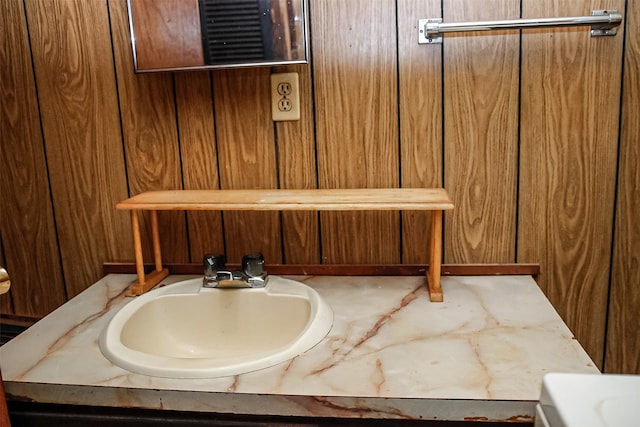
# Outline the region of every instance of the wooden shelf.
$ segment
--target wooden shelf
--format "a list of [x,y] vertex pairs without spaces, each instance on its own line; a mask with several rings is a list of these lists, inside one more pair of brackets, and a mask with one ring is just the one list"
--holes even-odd
[[360,210],[450,210],[454,207],[445,189],[408,189],[377,189],[293,190],[186,190],[145,192],[117,204],[116,209],[137,210],[299,210],[345,211]]
[[[139,295],[149,290],[168,275],[168,270],[162,266],[157,218],[157,210],[178,210],[189,211],[198,210],[307,211],[356,211],[360,210],[403,211],[432,211],[431,226],[431,234],[429,238],[430,258],[427,279],[431,301],[442,301],[443,297],[440,282],[441,261],[442,215],[444,210],[450,210],[454,207],[446,190],[441,188],[429,189],[405,188],[397,189],[386,188],[382,189],[324,189],[302,190],[178,190],[145,192],[116,204],[117,209],[131,211],[138,280],[131,288],[130,295]],[[139,211],[150,211],[155,265],[155,272],[145,276],[139,225]]]

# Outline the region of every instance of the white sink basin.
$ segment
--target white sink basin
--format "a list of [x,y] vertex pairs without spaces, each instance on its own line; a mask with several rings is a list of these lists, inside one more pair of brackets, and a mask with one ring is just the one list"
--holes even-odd
[[104,355],[114,364],[135,373],[170,378],[208,378],[235,375],[265,368],[288,360],[309,350],[324,338],[332,326],[333,312],[327,303],[311,288],[299,282],[271,275],[266,288],[219,289],[202,288],[202,279],[187,280],[156,289],[136,298],[125,306],[116,314],[102,333],[100,347]]

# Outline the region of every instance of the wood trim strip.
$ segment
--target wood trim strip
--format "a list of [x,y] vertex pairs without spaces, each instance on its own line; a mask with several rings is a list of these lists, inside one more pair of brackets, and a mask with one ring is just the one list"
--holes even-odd
[[[429,265],[421,264],[356,265],[350,264],[320,265],[316,264],[298,265],[273,264],[266,267],[271,274],[286,275],[329,275],[352,276],[425,276]],[[442,264],[441,275],[454,276],[518,275],[531,275],[535,277],[540,274],[540,264]],[[103,274],[136,274],[136,268],[134,263],[103,263]],[[202,264],[191,263],[193,264],[165,264],[164,267],[168,269],[171,274],[202,274]],[[146,271],[152,271],[154,267],[152,264],[145,264]],[[229,268],[240,268],[238,264],[228,264]]]

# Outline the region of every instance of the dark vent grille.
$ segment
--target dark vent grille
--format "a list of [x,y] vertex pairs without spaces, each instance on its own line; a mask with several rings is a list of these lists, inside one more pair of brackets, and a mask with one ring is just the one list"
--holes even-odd
[[259,62],[273,57],[273,50],[271,46],[271,18],[269,0],[199,0],[201,24],[202,24],[203,47],[206,64],[234,63],[252,61]]

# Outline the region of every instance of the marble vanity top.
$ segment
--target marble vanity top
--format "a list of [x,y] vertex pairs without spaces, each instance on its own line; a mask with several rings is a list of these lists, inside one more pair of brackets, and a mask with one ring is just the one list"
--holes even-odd
[[[0,366],[9,398],[28,399],[39,402],[216,412],[220,413],[314,417],[531,421],[539,398],[543,374],[551,372],[598,373],[597,369],[530,276],[471,276],[442,278],[445,299],[444,303],[430,303],[424,277],[289,276],[316,289],[334,309],[334,324],[326,339],[306,353],[282,364],[255,372],[225,378],[177,380],[134,374],[113,365],[102,355],[98,343],[100,333],[117,310],[132,300],[124,296],[126,287],[136,279],[134,275],[111,273],[0,349]],[[162,283],[170,283],[196,276],[170,276]]]

